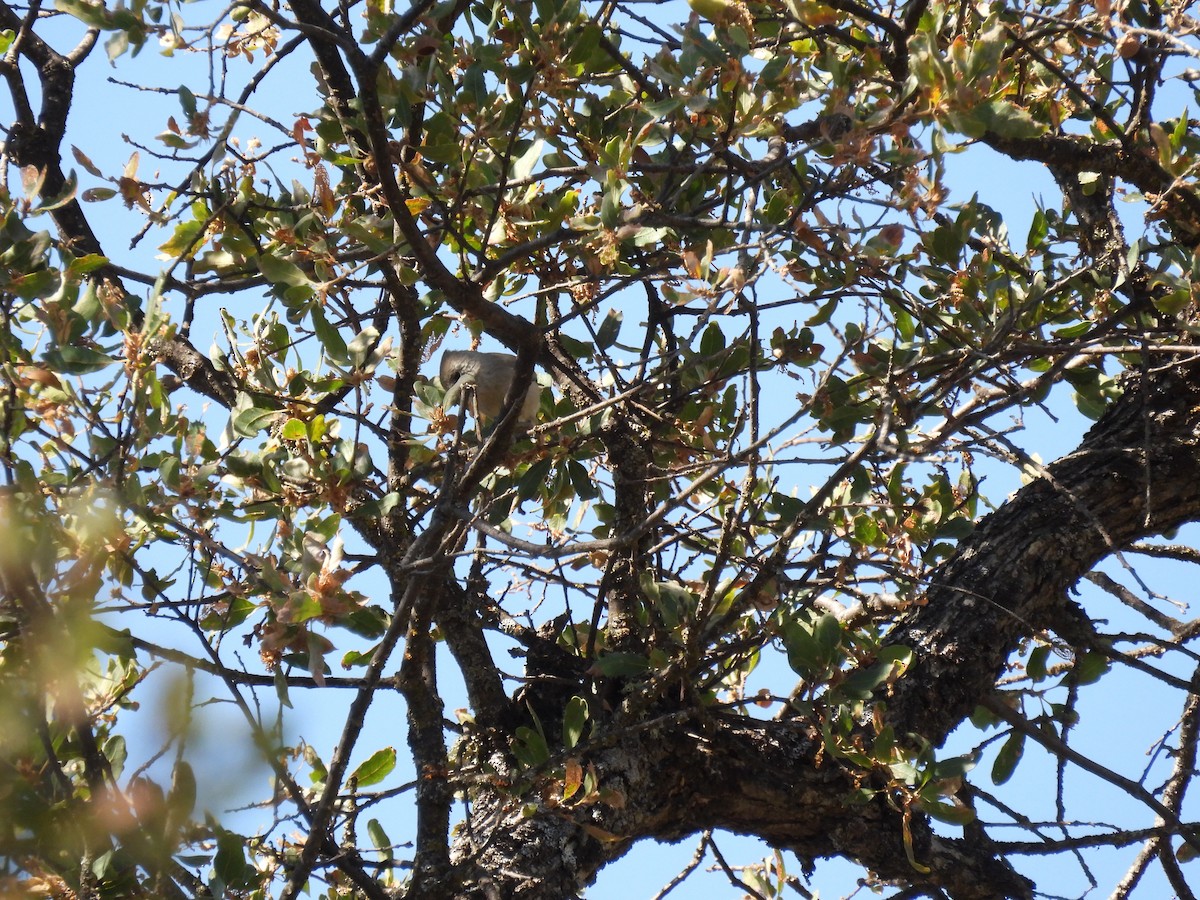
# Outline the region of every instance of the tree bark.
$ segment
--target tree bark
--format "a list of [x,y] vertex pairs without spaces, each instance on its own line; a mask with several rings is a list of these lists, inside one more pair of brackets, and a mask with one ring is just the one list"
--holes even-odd
[[912,730],[939,744],[989,690],[1020,638],[1050,628],[1073,645],[1087,642],[1090,627],[1066,592],[1103,558],[1143,538],[1164,533],[1200,516],[1200,377],[1194,362],[1178,358],[1129,379],[1124,394],[1087,434],[1077,449],[1053,464],[977,527],[949,561],[932,575],[925,605],[898,622],[889,641],[913,648],[918,661],[888,703],[888,719],[899,734]]

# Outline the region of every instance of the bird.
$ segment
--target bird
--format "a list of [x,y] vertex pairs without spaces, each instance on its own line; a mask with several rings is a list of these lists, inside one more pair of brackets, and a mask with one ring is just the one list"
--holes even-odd
[[[504,411],[504,403],[515,374],[517,358],[509,353],[448,350],[441,356],[439,378],[444,389],[443,408],[447,410],[461,401],[464,390],[471,387],[474,395],[474,413],[481,419],[496,419]],[[518,411],[518,425],[527,427],[535,423],[541,395],[541,387],[535,382],[530,384]]]

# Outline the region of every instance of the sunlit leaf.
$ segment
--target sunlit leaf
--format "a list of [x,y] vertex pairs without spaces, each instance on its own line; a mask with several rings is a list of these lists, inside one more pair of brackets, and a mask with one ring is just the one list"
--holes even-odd
[[232,419],[232,425],[235,432],[244,437],[253,437],[263,430],[270,427],[279,416],[279,412],[272,409],[251,406],[236,413]]
[[355,769],[350,777],[354,780],[359,787],[368,787],[381,783],[395,768],[397,761],[396,748],[388,747],[377,751]]

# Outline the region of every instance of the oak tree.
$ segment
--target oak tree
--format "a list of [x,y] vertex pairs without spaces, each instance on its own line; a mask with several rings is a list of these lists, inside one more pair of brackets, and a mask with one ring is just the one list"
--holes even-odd
[[[1098,855],[1124,853],[1124,872],[1098,886],[1114,896],[1192,896],[1187,868],[1200,836],[1183,803],[1197,767],[1197,623],[1154,581],[1200,563],[1182,528],[1200,516],[1200,370],[1197,366],[1200,126],[1188,115],[1200,46],[1192,8],[1174,0],[961,2],[857,0],[417,0],[55,1],[0,2],[0,71],[6,83],[0,201],[0,891],[10,897],[575,897],[640,840],[696,842],[694,869],[715,864],[740,894],[812,896],[826,858],[850,860],[874,890],[958,900],[1086,893]],[[1162,733],[1137,735],[1150,758],[1111,758],[1087,728],[1137,720],[1131,692],[1169,715]],[[433,376],[446,349],[512,354],[492,383],[446,385]],[[973,195],[990,166],[1002,172],[1019,211]],[[761,840],[759,862],[722,853],[728,832]],[[1124,798],[1110,816],[1076,811],[1097,788]],[[226,738],[204,723],[214,705],[241,718]],[[1047,789],[1017,789],[1037,768]],[[1050,437],[1075,448],[1053,460]],[[237,790],[213,793],[220,770]]]

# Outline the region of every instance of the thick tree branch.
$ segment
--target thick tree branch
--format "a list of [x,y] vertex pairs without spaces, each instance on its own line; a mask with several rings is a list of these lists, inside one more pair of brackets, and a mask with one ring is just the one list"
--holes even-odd
[[1004,137],[989,131],[982,139],[989,147],[1013,159],[1037,161],[1061,172],[1092,172],[1129,182],[1162,206],[1164,217],[1178,238],[1188,244],[1195,244],[1200,236],[1200,199],[1187,181],[1173,177],[1147,152],[1139,146],[1132,148],[1118,141],[1102,143],[1090,138],[1073,135],[1046,135],[1029,138]]
[[715,829],[754,834],[805,859],[833,855],[850,855],[882,875],[936,887],[959,900],[993,900],[1000,897],[1029,897],[1029,885],[989,851],[964,841],[942,839],[916,828],[915,855],[931,871],[923,878],[909,863],[901,838],[900,815],[881,799],[863,806],[848,802],[855,774],[822,754],[821,736],[799,721],[764,723],[721,717],[667,715],[609,736],[610,746],[587,755],[613,800],[576,808],[547,808],[531,817],[501,795],[479,796],[454,850],[463,897],[557,898],[575,896],[602,865],[623,855],[634,840],[650,837],[671,842],[699,830]]
[[1045,472],[979,525],[960,545],[954,557],[931,575],[926,603],[900,620],[888,641],[913,648],[917,665],[899,685],[888,705],[888,718],[899,734],[912,731],[938,743],[987,695],[1018,640],[1046,627],[1070,633],[1072,614],[1066,592],[1101,559],[1145,537],[1162,533],[1200,516],[1200,486],[1196,460],[1200,437],[1200,369],[1186,358],[1130,378],[1123,395],[1094,426],[1076,451],[1047,467]]

